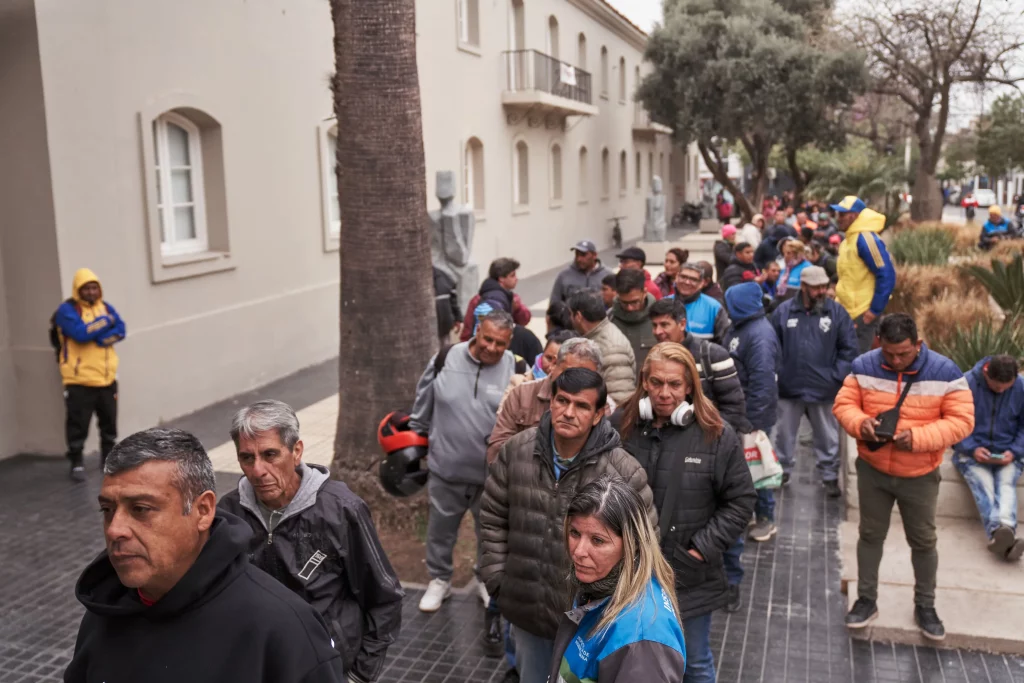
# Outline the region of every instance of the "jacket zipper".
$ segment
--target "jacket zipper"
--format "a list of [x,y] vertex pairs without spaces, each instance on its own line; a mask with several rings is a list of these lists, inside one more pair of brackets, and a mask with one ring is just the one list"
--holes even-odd
[[478,364],[478,369],[476,374],[476,378],[474,386],[474,399],[476,399],[478,395],[478,388],[479,380],[482,368],[482,364]]
[[989,443],[994,445],[994,423],[996,415],[997,410],[996,409],[1000,396],[997,394],[994,399],[992,409],[990,424]]

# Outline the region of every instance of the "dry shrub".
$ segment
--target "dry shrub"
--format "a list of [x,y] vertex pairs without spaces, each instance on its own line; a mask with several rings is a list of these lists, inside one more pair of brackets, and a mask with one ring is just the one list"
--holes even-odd
[[988,299],[987,293],[982,285],[973,278],[962,275],[956,267],[947,266],[895,265],[896,281],[895,287],[886,312],[902,312],[916,317],[922,306],[937,299],[948,297],[981,301],[987,305]]
[[966,297],[951,293],[947,293],[939,297],[921,304],[914,315],[922,337],[929,342],[936,340],[942,341],[947,340],[955,329],[968,329],[978,324],[993,325],[997,323],[997,315],[986,298]]
[[1024,239],[1015,239],[1011,240],[1000,240],[989,252],[992,258],[997,258],[1004,261],[1008,261],[1019,254],[1024,253]]
[[923,230],[943,230],[953,235],[954,239],[953,249],[955,254],[968,254],[976,250],[980,228],[980,224],[975,225],[965,224],[954,224],[938,222],[922,222],[900,225],[897,231],[906,229]]

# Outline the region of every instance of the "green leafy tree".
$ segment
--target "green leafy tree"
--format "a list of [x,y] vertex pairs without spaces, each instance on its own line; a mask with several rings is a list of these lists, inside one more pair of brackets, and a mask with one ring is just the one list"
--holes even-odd
[[983,119],[980,132],[977,137],[976,156],[978,164],[991,176],[1004,176],[1017,167],[1024,167],[1024,96],[1001,95],[993,104],[990,113]]
[[943,156],[945,167],[939,174],[940,180],[958,181],[973,174],[976,165],[977,147],[977,134],[975,128],[966,128],[949,135],[944,151]]
[[[704,161],[716,179],[736,198],[739,209],[747,220],[759,209],[768,184],[769,158],[776,144],[793,151],[808,143],[841,144],[833,109],[851,104],[864,80],[863,56],[824,35],[829,5],[821,0],[665,0],[665,22],[652,33],[645,57],[656,67],[639,88],[638,95],[655,119],[672,126],[680,143],[695,141]],[[735,142],[741,145],[752,167],[752,185],[745,196],[727,174],[727,151]]]
[[814,178],[806,190],[811,196],[830,202],[838,202],[843,196],[852,195],[860,197],[871,206],[885,214],[890,224],[898,218],[900,205],[899,196],[905,185],[906,177],[902,156],[880,154],[867,142],[860,141],[851,144],[839,152],[825,152],[815,149],[809,149],[800,153],[800,162]]

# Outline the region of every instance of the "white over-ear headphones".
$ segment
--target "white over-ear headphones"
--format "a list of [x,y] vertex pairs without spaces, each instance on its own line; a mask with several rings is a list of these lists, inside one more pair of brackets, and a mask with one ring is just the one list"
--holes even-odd
[[[688,402],[684,400],[673,412],[670,418],[670,422],[677,426],[684,427],[693,423],[695,416],[692,405]],[[645,396],[639,402],[639,417],[644,420],[650,421],[654,419],[652,403],[649,397]]]

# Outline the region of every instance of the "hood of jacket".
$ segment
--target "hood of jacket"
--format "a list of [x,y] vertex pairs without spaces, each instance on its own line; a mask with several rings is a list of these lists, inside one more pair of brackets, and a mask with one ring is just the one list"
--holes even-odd
[[729,315],[735,325],[753,318],[764,315],[762,292],[760,285],[754,282],[746,282],[730,287],[725,293],[725,297]]
[[80,297],[79,291],[81,287],[90,282],[96,282],[100,287],[101,294],[96,303],[102,302],[102,284],[97,276],[91,269],[85,268],[81,268],[75,272],[73,277],[71,297],[76,303],[84,303]]
[[192,566],[171,590],[151,607],[142,605],[135,588],[128,588],[122,584],[105,550],[82,573],[75,587],[76,598],[93,614],[106,617],[129,617],[142,614],[151,619],[171,618],[203,604],[218,593],[243,571],[247,559],[248,543],[252,533],[248,525],[236,516],[218,510],[210,531],[209,537]]
[[846,231],[847,240],[854,235],[865,232],[881,233],[885,227],[885,216],[871,209],[864,209],[855,221]]
[[[620,446],[621,442],[619,435],[610,422],[605,416],[591,431],[586,443],[573,460],[573,466]],[[536,452],[547,462],[551,462],[553,458],[552,443],[552,419],[551,412],[547,411],[542,417],[538,427],[538,437],[536,443]]]
[[479,290],[480,302],[487,302],[498,306],[511,313],[513,306],[513,293],[501,286],[499,282],[492,278],[488,278],[483,281]]
[[[317,494],[329,477],[328,469],[318,464],[308,465],[301,461],[297,470],[301,477],[299,488],[291,501],[281,509],[268,511],[259,501],[251,484],[245,476],[240,478],[238,486],[239,497],[241,506],[250,511],[263,522],[265,528],[268,532],[285,520],[300,513],[314,505],[316,501]],[[264,511],[268,512],[265,518]]]
[[627,311],[623,310],[617,297],[610,311],[611,316],[629,325],[641,324],[649,320],[649,309],[654,304],[655,300],[654,296],[648,293],[646,296],[643,308],[637,311]]

